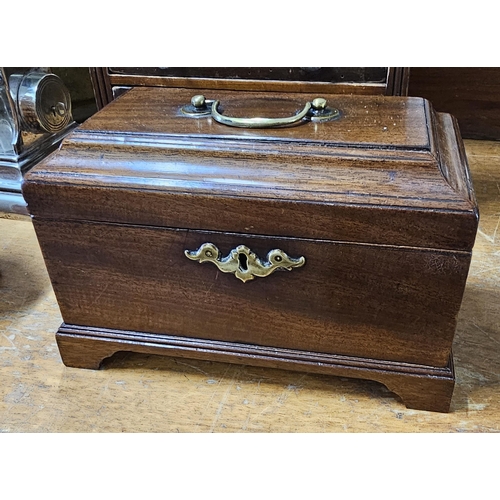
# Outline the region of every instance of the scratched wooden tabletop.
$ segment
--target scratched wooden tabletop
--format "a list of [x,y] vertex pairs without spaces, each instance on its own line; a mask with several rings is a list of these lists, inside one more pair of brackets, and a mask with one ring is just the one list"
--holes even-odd
[[100,371],[65,368],[60,359],[54,335],[62,321],[31,223],[24,220],[0,219],[0,431],[13,432],[348,432],[500,432],[500,142],[465,141],[481,216],[480,225],[454,343],[457,382],[449,415],[406,409],[400,400],[383,386],[374,382],[251,367],[136,354],[120,353],[106,362]]

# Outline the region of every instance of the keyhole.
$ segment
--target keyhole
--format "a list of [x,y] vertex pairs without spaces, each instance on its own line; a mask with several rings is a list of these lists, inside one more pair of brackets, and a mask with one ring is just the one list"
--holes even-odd
[[240,253],[238,256],[240,270],[245,271],[247,271],[248,268],[247,263],[247,257],[245,254]]

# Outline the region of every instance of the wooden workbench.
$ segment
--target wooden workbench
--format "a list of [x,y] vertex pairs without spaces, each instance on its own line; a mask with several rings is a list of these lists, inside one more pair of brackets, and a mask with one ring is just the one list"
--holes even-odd
[[489,432],[500,431],[500,142],[465,141],[480,210],[481,220],[468,281],[460,314],[454,348],[457,382],[449,414],[408,410],[396,396],[379,383],[276,370],[137,354],[119,353],[106,362],[100,371],[65,368],[60,359],[54,335],[62,321],[31,223],[24,220],[0,219],[0,431],[7,432]]

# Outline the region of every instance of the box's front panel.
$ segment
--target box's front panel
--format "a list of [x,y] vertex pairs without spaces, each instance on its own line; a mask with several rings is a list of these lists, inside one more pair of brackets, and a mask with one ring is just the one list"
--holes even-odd
[[[448,360],[470,260],[470,253],[296,239],[97,223],[48,221],[35,218],[34,223],[64,320],[69,324],[230,341],[266,346],[441,366],[445,366]],[[206,242],[220,250],[219,260],[236,270],[248,271],[250,258],[230,264],[229,253],[243,244],[265,262],[269,250],[279,249],[292,258],[304,257],[306,264],[243,282],[232,272],[225,273],[213,262],[200,263],[187,257],[185,251],[195,251]]]

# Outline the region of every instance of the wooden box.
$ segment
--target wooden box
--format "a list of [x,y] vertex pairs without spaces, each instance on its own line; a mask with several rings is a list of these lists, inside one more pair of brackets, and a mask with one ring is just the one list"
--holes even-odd
[[[124,350],[240,363],[370,379],[383,383],[413,408],[448,412],[454,384],[452,344],[478,224],[478,211],[457,126],[451,115],[434,113],[428,101],[418,98],[374,96],[331,96],[326,108],[316,95],[241,92],[205,90],[206,98],[221,100],[205,107],[190,89],[134,88],[104,108],[71,134],[60,149],[34,168],[25,178],[24,192],[64,321],[56,336],[65,365],[97,369],[103,359]],[[290,125],[259,129],[237,127],[217,122],[260,115],[283,119],[306,109],[305,101],[315,103],[303,118]]]

